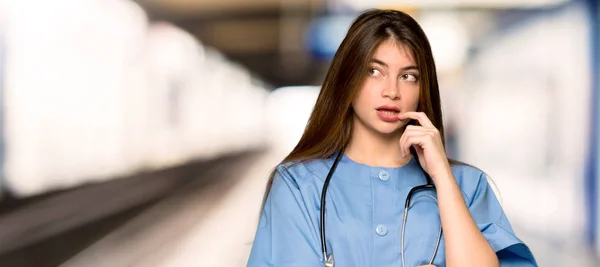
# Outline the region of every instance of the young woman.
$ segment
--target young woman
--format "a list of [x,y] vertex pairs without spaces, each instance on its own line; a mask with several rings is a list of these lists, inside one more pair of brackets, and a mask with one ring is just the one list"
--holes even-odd
[[438,84],[432,52],[426,36],[416,21],[405,13],[391,10],[370,10],[362,14],[354,21],[334,58],[303,136],[295,148],[276,169],[271,178],[248,266],[306,267],[327,266],[416,266],[538,266],[528,247],[515,235],[483,171],[452,160],[445,155],[443,126]]

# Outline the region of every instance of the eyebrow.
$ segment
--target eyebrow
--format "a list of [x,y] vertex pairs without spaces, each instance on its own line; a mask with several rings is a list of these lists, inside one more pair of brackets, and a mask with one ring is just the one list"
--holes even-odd
[[[384,62],[378,59],[374,58],[370,60],[371,63],[375,63],[383,66],[387,68],[389,68],[389,66]],[[411,65],[401,68],[402,71],[413,70],[418,70],[418,67],[413,65]]]

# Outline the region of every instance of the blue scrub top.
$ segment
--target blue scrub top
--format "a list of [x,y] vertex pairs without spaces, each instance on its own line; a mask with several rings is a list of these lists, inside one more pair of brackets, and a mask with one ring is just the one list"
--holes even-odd
[[[411,188],[427,183],[417,160],[413,158],[407,165],[397,168],[374,167],[358,163],[343,155],[329,185],[326,202],[326,232],[328,251],[334,255],[336,266],[346,267],[353,266],[401,266],[401,241],[402,219],[406,197]],[[248,265],[252,267],[272,266],[283,267],[312,267],[323,266],[320,238],[320,200],[323,184],[335,158],[335,154],[329,158],[314,160],[304,163],[280,165],[260,218]],[[502,266],[538,266],[529,249],[514,233],[484,173],[472,167],[459,165],[451,168],[475,222],[498,255]],[[427,189],[414,194],[407,217],[404,248],[406,266],[416,266],[428,264],[435,248],[440,226],[439,210],[435,199],[435,191]],[[445,246],[443,238],[433,264],[439,267],[445,266]]]

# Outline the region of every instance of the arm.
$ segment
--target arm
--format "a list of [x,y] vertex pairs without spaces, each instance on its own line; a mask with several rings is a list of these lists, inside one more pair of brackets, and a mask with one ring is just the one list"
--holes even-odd
[[318,211],[311,211],[305,204],[301,190],[301,183],[305,175],[292,173],[280,166],[277,170],[277,174],[264,206],[247,266],[252,267],[280,266],[285,267],[312,267],[321,266],[320,245],[317,233],[318,221],[315,225],[313,214]]
[[444,231],[444,237],[446,244],[446,258],[448,266],[500,266],[498,258],[495,252],[476,224],[464,200],[450,167],[446,173],[435,178],[434,177],[437,190],[438,200],[441,220]]
[[444,230],[444,237],[446,244],[446,260],[449,267],[457,266],[498,267],[499,263],[498,257],[474,221],[460,191],[447,158],[441,137],[439,132],[424,113],[418,112],[408,112],[400,114],[400,120],[412,119],[417,120],[421,126],[407,125],[400,140],[400,147],[404,156],[408,155],[412,146],[416,151],[420,165],[430,175],[436,186],[441,223]]
[[[400,120],[412,119],[417,120],[422,126],[407,126],[400,140],[400,147],[404,156],[409,155],[411,146],[415,148],[420,165],[431,177],[436,184],[440,214],[446,245],[446,258],[448,266],[519,266],[528,267],[537,265],[531,251],[515,236],[505,215],[493,192],[487,182],[485,175],[480,174],[478,179],[473,178],[463,182],[463,186],[471,187],[468,191],[472,194],[470,204],[465,203],[447,158],[439,131],[434,126],[424,113],[414,112],[406,112],[399,115]],[[475,176],[473,171],[470,176]]]

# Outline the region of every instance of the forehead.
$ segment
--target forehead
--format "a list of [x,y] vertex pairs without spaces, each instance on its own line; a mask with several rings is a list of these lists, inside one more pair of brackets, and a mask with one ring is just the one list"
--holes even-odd
[[412,65],[416,65],[412,51],[409,47],[399,42],[391,40],[387,40],[378,45],[374,51],[373,58],[377,59],[384,62],[390,66],[402,67]]

